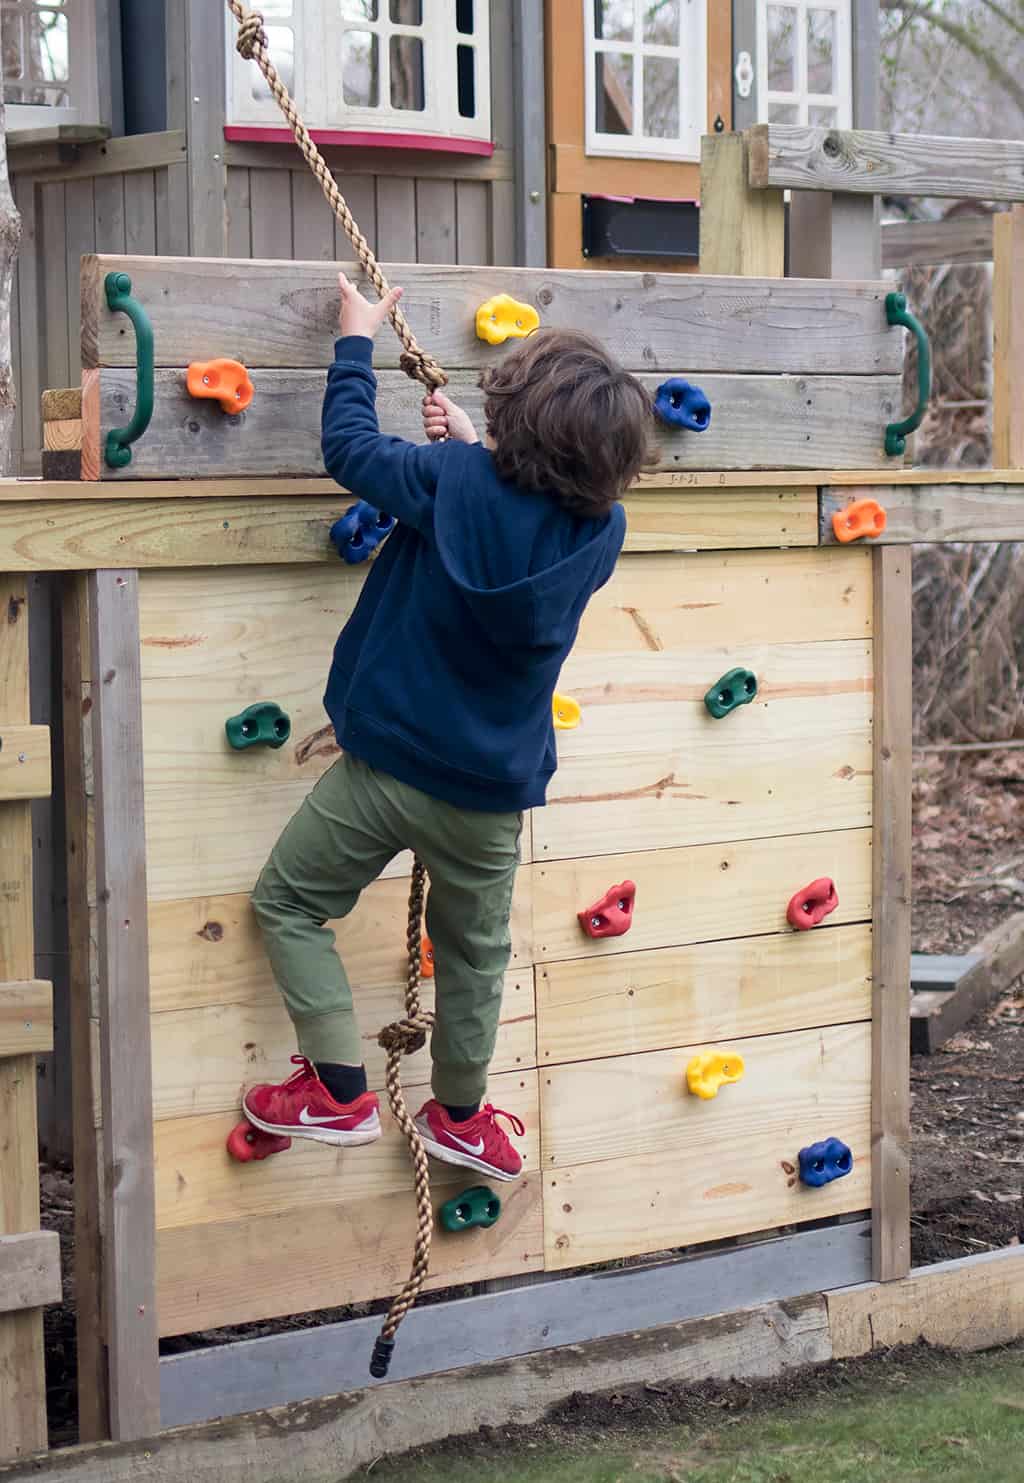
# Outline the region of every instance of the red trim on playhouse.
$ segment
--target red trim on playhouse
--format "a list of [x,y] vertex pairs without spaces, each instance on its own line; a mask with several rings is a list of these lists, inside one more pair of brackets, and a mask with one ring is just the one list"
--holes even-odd
[[[314,128],[309,131],[317,145],[338,145],[360,147],[381,147],[397,149],[442,152],[489,157],[494,155],[494,145],[491,141],[457,137],[416,134]],[[250,142],[292,143],[293,137],[290,129],[270,126],[228,125],[223,129],[226,140]]]

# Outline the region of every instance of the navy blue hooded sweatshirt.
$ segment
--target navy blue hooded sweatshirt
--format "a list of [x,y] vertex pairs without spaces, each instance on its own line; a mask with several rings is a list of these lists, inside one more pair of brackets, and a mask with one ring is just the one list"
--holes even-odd
[[327,471],[338,483],[399,521],[368,573],[359,600],[337,642],[324,701],[341,749],[436,798],[476,811],[513,812],[542,804],[556,761],[552,714],[553,692],[588,599],[611,575],[625,535],[625,513],[620,503],[601,519],[577,519],[547,493],[526,491],[498,477],[491,454],[480,444],[415,444],[379,433],[371,340],[351,335],[338,340],[323,405],[322,446]]

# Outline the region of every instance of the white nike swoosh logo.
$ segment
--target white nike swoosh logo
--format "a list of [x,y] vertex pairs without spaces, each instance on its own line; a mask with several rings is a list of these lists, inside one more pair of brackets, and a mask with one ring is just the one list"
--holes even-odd
[[484,1152],[484,1140],[481,1138],[476,1144],[472,1144],[460,1138],[449,1130],[446,1135],[455,1143],[462,1147],[464,1150],[473,1155],[478,1156]]
[[340,1114],[324,1117],[312,1115],[309,1112],[308,1107],[304,1107],[300,1112],[298,1118],[299,1123],[306,1125],[317,1125],[331,1123],[339,1120],[343,1120],[351,1115]]

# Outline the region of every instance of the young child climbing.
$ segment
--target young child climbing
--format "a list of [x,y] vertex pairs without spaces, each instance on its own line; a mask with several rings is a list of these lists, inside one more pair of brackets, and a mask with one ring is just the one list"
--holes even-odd
[[340,1145],[367,1144],[381,1135],[378,1099],[368,1088],[352,991],[326,922],[344,917],[400,850],[413,849],[430,875],[425,924],[435,952],[436,1020],[431,1042],[433,1096],[415,1118],[429,1155],[503,1181],[517,1178],[523,1161],[498,1120],[502,1116],[522,1137],[522,1122],[483,1103],[510,951],[509,921],[523,810],[542,805],[556,763],[552,695],[588,599],[610,577],[623,542],[626,521],[619,497],[646,461],[652,418],[648,393],[597,344],[582,333],[541,329],[482,376],[486,441],[482,445],[467,413],[436,391],[423,402],[425,445],[380,434],[376,412],[372,342],[402,290],[372,305],[341,275],[340,333],[323,405],[322,444],[326,469],[342,486],[399,521],[367,574],[360,597],[336,644],[324,701],[343,755],[317,783],[276,844],[252,897],[273,970],[297,1034],[299,1069],[287,1082],[251,1087],[244,1099],[245,1116],[260,1129]]

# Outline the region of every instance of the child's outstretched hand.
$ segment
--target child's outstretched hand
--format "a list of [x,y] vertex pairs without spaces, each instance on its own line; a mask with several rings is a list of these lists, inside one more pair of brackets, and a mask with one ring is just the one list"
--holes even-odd
[[392,288],[384,298],[375,303],[369,302],[347,278],[344,273],[339,273],[341,300],[339,320],[340,333],[344,336],[361,336],[372,340],[404,293],[401,287]]
[[440,392],[435,390],[424,399],[422,406],[422,415],[427,438],[431,441],[438,441],[447,438],[469,444],[479,443],[479,438],[468,414]]

